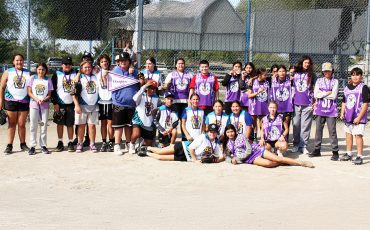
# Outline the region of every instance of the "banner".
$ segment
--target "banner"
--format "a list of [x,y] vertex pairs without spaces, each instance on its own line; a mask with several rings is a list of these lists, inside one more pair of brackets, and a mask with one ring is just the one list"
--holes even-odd
[[108,84],[107,84],[109,92],[110,91],[114,91],[132,85],[139,83],[140,82],[136,79],[126,76],[109,71],[108,70],[108,74],[107,78]]

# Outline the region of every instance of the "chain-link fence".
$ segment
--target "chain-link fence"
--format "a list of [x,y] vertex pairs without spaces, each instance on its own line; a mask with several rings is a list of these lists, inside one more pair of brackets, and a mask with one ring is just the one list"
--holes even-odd
[[[143,20],[143,46],[142,61],[151,56],[155,57],[162,71],[166,74],[174,68],[174,60],[179,57],[184,57],[190,70],[196,72],[199,60],[206,59],[210,62],[211,70],[221,77],[230,70],[233,61],[253,61],[257,67],[263,66],[268,68],[274,64],[294,65],[303,54],[311,56],[315,64],[315,72],[320,75],[321,62],[334,62],[336,77],[341,80],[342,89],[349,75],[347,71],[355,66],[365,67],[364,59],[366,43],[367,1],[363,0],[327,0],[278,0],[274,1],[262,0],[153,0],[145,2]],[[64,56],[72,56],[76,66],[84,52],[91,52],[96,57],[103,53],[109,54],[112,58],[123,50],[128,40],[135,45],[137,40],[136,0],[119,1],[115,0],[74,1],[70,0],[55,1],[51,0],[22,0],[18,1],[0,0],[0,72],[11,65],[11,58],[14,53],[27,54],[27,39],[30,35],[30,57],[31,71],[38,62],[50,62],[54,58],[59,59]],[[30,9],[30,32],[28,35],[28,9]],[[250,1],[251,9],[247,8]]]

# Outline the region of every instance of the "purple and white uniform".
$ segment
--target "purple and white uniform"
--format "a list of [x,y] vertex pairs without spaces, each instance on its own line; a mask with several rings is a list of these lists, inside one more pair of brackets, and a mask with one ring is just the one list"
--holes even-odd
[[[240,94],[240,98],[241,106],[246,107],[250,106],[249,105],[249,101],[250,99],[248,97],[248,90],[244,91],[243,93],[243,90]],[[247,76],[244,82],[245,85],[248,86],[248,81],[251,79],[249,78],[251,77]]]
[[269,93],[270,89],[270,85],[268,81],[266,80],[262,81],[258,81],[258,79],[255,79],[252,84],[252,93],[256,93],[260,88],[264,88],[265,90],[257,95],[257,96],[249,100],[249,113],[252,115],[267,115],[268,113]]
[[[248,141],[243,134],[239,134],[234,141],[232,140],[228,140],[227,147],[228,151],[232,156],[239,155],[238,153],[247,151],[247,141]],[[253,164],[254,160],[259,157],[263,157],[263,154],[265,150],[265,147],[258,144],[251,144],[251,148],[252,148],[251,152],[244,160],[243,158],[243,163],[252,164]]]
[[290,77],[289,79],[288,75],[284,81],[280,81],[278,77],[272,79],[271,86],[270,96],[272,100],[276,102],[278,105],[278,113],[289,113],[293,112],[293,96],[292,98],[293,92]]
[[205,79],[199,72],[197,75],[196,73],[195,86],[195,91],[199,96],[199,106],[208,106],[212,108],[215,97],[214,87],[216,78],[215,77],[212,73],[209,73],[208,77]]
[[240,99],[240,95],[239,80],[236,75],[231,75],[230,81],[229,82],[227,86],[227,88],[225,102],[232,102]]
[[189,88],[190,82],[192,78],[192,74],[186,71],[183,73],[179,73],[178,71],[174,71],[168,75],[165,81],[165,83],[170,84],[170,86],[169,90],[174,96],[174,103],[187,103],[187,102],[189,95],[190,90]]
[[294,105],[298,105],[307,106],[312,104],[313,100],[313,94],[311,90],[310,89],[310,85],[308,85],[308,74],[306,73],[295,73],[293,83],[294,81],[294,97],[293,99]]
[[[316,105],[314,111],[314,115],[322,116],[327,117],[337,117],[337,99],[333,100],[331,100],[327,98],[318,98],[316,102]],[[327,79],[323,77],[317,80],[316,85],[317,86],[318,86],[320,91],[325,92],[333,91],[334,86],[338,80],[337,80],[332,77],[331,79]]]
[[[360,83],[355,89],[351,90],[350,90],[347,85],[344,90],[344,95],[346,104],[345,109],[345,115],[344,113],[345,119],[345,123],[353,124],[354,119],[359,115],[363,103],[362,100],[362,90],[364,86],[364,83]],[[367,114],[366,112],[362,118],[361,117],[360,123],[362,124],[366,124],[367,122]]]
[[273,120],[269,118],[269,115],[265,116],[262,120],[263,124],[262,128],[264,133],[264,140],[267,141],[277,141],[280,137],[282,134],[284,130],[283,125],[283,116],[280,114],[273,119]]

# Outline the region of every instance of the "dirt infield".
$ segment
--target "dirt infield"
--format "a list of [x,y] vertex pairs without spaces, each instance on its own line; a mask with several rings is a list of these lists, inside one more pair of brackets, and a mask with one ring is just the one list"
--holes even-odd
[[[71,153],[65,152],[30,156],[20,151],[8,156],[0,154],[0,229],[193,229],[370,229],[370,168],[369,149],[370,138],[367,134],[365,138],[365,165],[355,166],[349,162],[332,162],[328,151],[328,138],[324,140],[323,157],[312,159],[316,169],[293,167],[283,167],[268,169],[250,165],[241,165],[235,166],[225,163],[214,165],[204,165],[176,162],[160,162],[153,159],[127,155],[117,157],[112,153]],[[48,140],[49,148],[56,147],[56,126],[50,122]],[[343,127],[338,125],[338,133],[341,154],[345,147]],[[2,152],[6,144],[6,127],[0,127],[0,144]],[[307,156],[290,154],[291,157],[308,160]],[[19,150],[19,143],[16,137],[15,150]],[[312,128],[311,137],[315,134]],[[324,138],[329,135],[325,131]]]

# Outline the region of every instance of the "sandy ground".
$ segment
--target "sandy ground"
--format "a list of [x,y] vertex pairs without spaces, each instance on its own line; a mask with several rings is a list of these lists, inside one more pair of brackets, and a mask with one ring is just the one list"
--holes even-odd
[[[368,155],[363,166],[355,166],[349,162],[331,162],[328,147],[328,139],[325,137],[323,149],[324,157],[312,159],[317,168],[313,169],[294,167],[280,167],[273,169],[267,169],[251,165],[234,166],[226,163],[215,165],[201,165],[177,162],[160,162],[153,159],[127,155],[118,157],[111,153],[91,153],[87,151],[81,154],[64,152],[47,155],[40,154],[29,156],[21,151],[8,156],[0,154],[0,229],[231,229],[370,229],[370,160]],[[48,141],[50,147],[56,147],[56,127],[50,123]],[[6,127],[0,127],[0,147],[5,149],[6,139]],[[341,125],[338,125],[341,151],[345,148],[344,136]],[[364,154],[369,155],[370,148],[366,146]],[[306,156],[289,155],[307,160]],[[19,143],[16,139],[15,150],[19,150]],[[370,137],[365,135],[365,143],[369,143]],[[315,133],[313,128],[311,136]]]

